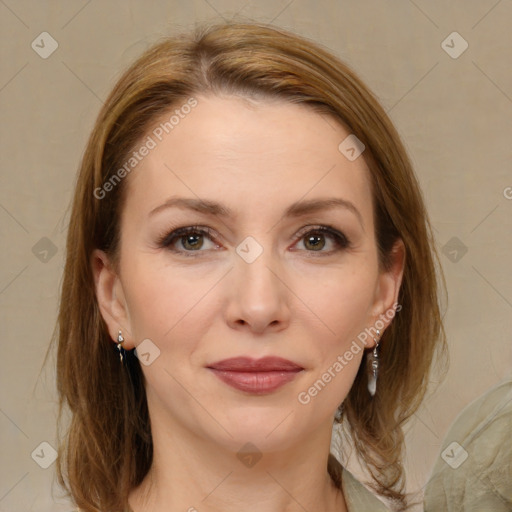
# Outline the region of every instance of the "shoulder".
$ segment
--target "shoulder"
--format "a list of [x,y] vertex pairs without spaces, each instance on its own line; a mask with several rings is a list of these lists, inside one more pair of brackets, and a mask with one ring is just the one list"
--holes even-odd
[[442,445],[442,451],[436,462],[425,491],[425,510],[437,510],[452,507],[462,509],[470,503],[477,503],[485,510],[508,510],[512,500],[512,444],[508,442],[512,426],[512,375],[505,380],[472,402],[459,414],[446,435]]
[[389,512],[390,510],[386,505],[371,492],[347,470],[343,467],[342,472],[342,487],[348,510],[348,512],[364,512],[368,511],[377,512]]
[[335,456],[331,453],[329,457],[329,463],[331,470],[331,475],[337,485],[341,484],[342,489],[348,512],[390,512],[389,508],[360,482],[355,476],[342,466]]

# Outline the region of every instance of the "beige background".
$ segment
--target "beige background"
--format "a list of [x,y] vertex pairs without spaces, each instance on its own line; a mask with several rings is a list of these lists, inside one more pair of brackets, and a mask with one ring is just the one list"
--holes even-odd
[[[70,511],[70,505],[50,494],[55,464],[43,470],[30,456],[42,441],[55,445],[55,394],[52,368],[39,376],[39,369],[54,326],[63,260],[67,208],[71,195],[77,166],[88,135],[101,104],[122,69],[149,44],[162,35],[192,27],[195,22],[247,17],[289,28],[324,45],[350,64],[377,94],[403,136],[422,185],[441,251],[454,236],[468,249],[441,255],[450,295],[446,323],[452,363],[443,384],[414,417],[407,429],[409,489],[418,491],[424,484],[450,424],[464,406],[504,378],[512,366],[512,280],[510,270],[512,238],[512,174],[511,169],[512,63],[511,0],[431,1],[329,1],[299,0],[231,1],[227,0],[159,1],[98,1],[36,2],[5,0],[0,2],[1,76],[0,80],[1,134],[0,217],[1,391],[0,511]],[[440,44],[455,30],[470,44],[467,50],[454,60],[445,52]],[[44,60],[30,46],[42,31],[48,31],[60,46]]]

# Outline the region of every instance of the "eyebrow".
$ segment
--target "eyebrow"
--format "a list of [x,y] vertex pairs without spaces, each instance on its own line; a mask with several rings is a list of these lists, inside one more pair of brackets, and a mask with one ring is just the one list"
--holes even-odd
[[[232,218],[236,216],[231,209],[220,203],[214,201],[203,199],[188,198],[173,196],[160,205],[153,209],[149,214],[149,217],[163,210],[170,208],[176,208],[192,210],[202,214],[226,218]],[[350,211],[357,217],[362,226],[364,226],[362,215],[353,203],[345,199],[333,197],[318,199],[300,200],[290,205],[284,212],[284,217],[298,217],[319,212],[325,210],[336,208],[342,208]]]

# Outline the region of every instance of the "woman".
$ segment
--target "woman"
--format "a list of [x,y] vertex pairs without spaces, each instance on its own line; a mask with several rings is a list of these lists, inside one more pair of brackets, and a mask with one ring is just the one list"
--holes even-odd
[[[99,115],[83,157],[71,215],[59,318],[57,377],[62,409],[67,404],[71,413],[70,429],[63,435],[57,466],[60,483],[66,486],[80,511],[266,510],[374,511],[405,508],[402,425],[420,405],[436,351],[445,347],[437,296],[436,255],[426,211],[409,159],[387,115],[363,83],[341,61],[314,43],[285,31],[256,24],[223,24],[161,41],[146,52],[121,76]],[[368,491],[330,452],[333,421],[342,426],[341,458],[353,449],[369,475]]]

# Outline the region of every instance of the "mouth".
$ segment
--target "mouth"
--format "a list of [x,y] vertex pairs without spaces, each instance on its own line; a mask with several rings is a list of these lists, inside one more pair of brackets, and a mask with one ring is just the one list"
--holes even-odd
[[257,360],[247,357],[240,357],[220,361],[207,366],[218,378],[228,385],[238,390],[253,394],[266,394],[275,391],[294,379],[304,368],[293,362],[282,358],[274,357],[267,357]]

